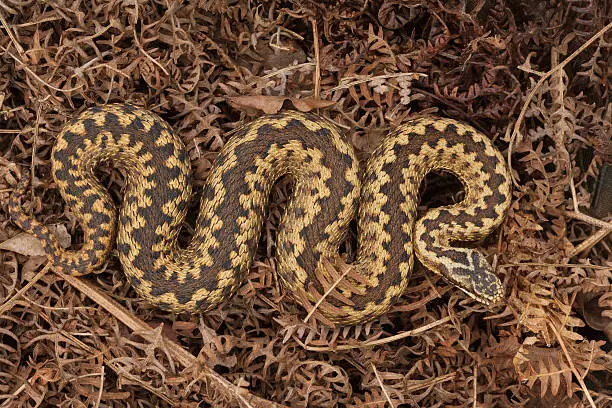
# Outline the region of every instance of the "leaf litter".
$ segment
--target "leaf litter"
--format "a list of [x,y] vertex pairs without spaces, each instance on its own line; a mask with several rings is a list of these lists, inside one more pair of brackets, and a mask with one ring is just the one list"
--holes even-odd
[[[603,170],[611,162],[612,106],[610,99],[611,6],[602,0],[528,1],[289,1],[203,0],[199,2],[24,2],[6,0],[0,7],[0,407],[69,406],[227,406],[392,407],[485,406],[508,407],[559,406],[610,406],[612,386],[612,217],[592,212]],[[196,194],[181,238],[190,239],[199,196],[214,157],[239,123],[286,108],[318,112],[338,125],[365,159],[386,132],[412,116],[434,114],[464,120],[492,138],[511,163],[514,182],[513,203],[500,232],[478,244],[494,263],[506,289],[506,303],[498,309],[487,310],[417,264],[404,297],[385,317],[354,327],[333,327],[319,314],[327,296],[335,296],[356,277],[347,268],[326,281],[320,303],[301,306],[289,298],[275,278],[274,242],[276,229],[291,192],[291,180],[281,180],[275,188],[254,265],[238,294],[207,314],[175,316],[152,308],[137,298],[114,255],[102,270],[83,278],[58,274],[41,256],[39,245],[9,222],[6,204],[21,171],[33,171],[35,183],[24,200],[26,210],[55,229],[65,246],[79,247],[83,235],[70,209],[65,208],[50,174],[50,149],[63,124],[86,106],[128,100],[156,112],[169,121],[185,141],[192,164]],[[436,173],[427,178],[420,208],[451,203],[461,198],[461,188],[450,178]],[[97,174],[118,202],[124,187],[122,174],[103,165]],[[355,253],[354,230],[342,249],[349,261]]]

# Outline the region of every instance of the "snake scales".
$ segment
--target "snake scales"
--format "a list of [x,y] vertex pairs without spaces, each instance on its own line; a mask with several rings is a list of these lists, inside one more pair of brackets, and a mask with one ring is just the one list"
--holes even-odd
[[[291,112],[262,117],[239,129],[218,154],[204,188],[194,236],[186,248],[179,248],[177,240],[191,194],[190,163],[183,143],[166,122],[154,114],[126,104],[90,108],[68,123],[58,137],[52,153],[52,173],[62,196],[84,230],[84,243],[80,251],[63,250],[46,227],[24,214],[19,201],[29,181],[25,175],[11,197],[8,209],[15,224],[39,238],[55,268],[77,276],[99,268],[107,259],[116,238],[120,262],[138,294],[162,309],[176,311],[207,311],[227,298],[239,288],[252,262],[272,186],[280,176],[289,175],[295,183],[294,192],[278,230],[276,242],[277,274],[289,293],[297,299],[315,301],[332,265],[336,271],[343,261],[335,255],[355,214],[358,221],[358,255],[345,284],[338,284],[335,295],[328,298],[320,311],[330,320],[350,325],[384,314],[406,289],[415,253],[423,264],[480,302],[491,305],[503,297],[502,285],[483,255],[472,249],[453,247],[451,242],[479,240],[500,225],[510,202],[510,184],[504,160],[489,139],[468,126],[449,119],[423,118],[410,121],[386,136],[366,163],[361,179],[353,148],[341,138],[335,126],[317,115]],[[440,168],[454,173],[465,186],[465,199],[457,204],[429,210],[421,219],[416,219],[419,186],[427,173]],[[126,192],[118,216],[111,197],[94,177],[95,166],[108,160],[126,173]]]

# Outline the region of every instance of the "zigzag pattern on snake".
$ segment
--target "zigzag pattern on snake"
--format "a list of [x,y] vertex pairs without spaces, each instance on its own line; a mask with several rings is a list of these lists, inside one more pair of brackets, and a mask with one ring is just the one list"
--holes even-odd
[[[282,219],[276,238],[277,273],[281,282],[294,298],[316,301],[312,288],[322,294],[320,279],[325,277],[329,266],[339,267],[338,249],[347,232],[351,219],[358,218],[358,251],[348,285],[338,284],[336,295],[327,299],[320,310],[329,320],[351,325],[384,314],[406,289],[415,254],[422,263],[480,302],[491,304],[503,299],[503,287],[483,255],[477,250],[452,246],[455,241],[473,241],[485,237],[499,226],[510,203],[510,182],[505,162],[490,140],[469,126],[453,120],[431,117],[410,120],[385,137],[361,170],[353,150],[330,121],[312,114],[289,112],[262,117],[242,127],[227,141],[215,160],[204,189],[194,235],[187,248],[179,248],[177,240],[191,194],[190,163],[180,137],[159,116],[127,104],[92,107],[68,123],[58,137],[52,153],[52,170],[54,179],[68,208],[78,219],[84,231],[84,244],[79,251],[62,249],[47,228],[24,214],[19,201],[29,181],[26,176],[16,188],[8,206],[13,222],[41,240],[53,266],[68,274],[82,275],[92,271],[104,264],[116,239],[120,263],[138,294],[158,307],[178,312],[210,310],[237,290],[248,272],[257,246],[272,185],[285,174],[294,180],[294,193]],[[465,187],[465,199],[457,204],[431,209],[417,221],[418,190],[426,173],[440,168],[454,173]],[[97,164],[109,161],[125,171],[127,188],[119,214],[111,198],[93,175]]]

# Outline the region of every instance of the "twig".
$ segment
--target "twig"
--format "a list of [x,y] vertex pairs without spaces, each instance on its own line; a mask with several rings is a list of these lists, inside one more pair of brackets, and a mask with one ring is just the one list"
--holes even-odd
[[612,223],[600,220],[600,219],[578,212],[574,211],[565,211],[562,213],[566,216],[588,223],[592,225],[603,229],[612,230]]
[[312,62],[300,63],[302,64],[290,65],[285,67],[274,71],[250,81],[248,84],[250,86],[256,83],[260,80],[268,79],[277,75],[285,73],[290,71],[316,65]]
[[528,266],[549,267],[570,268],[577,267],[593,269],[602,270],[612,270],[612,267],[609,266],[593,265],[574,263],[561,264],[559,263],[549,263],[527,262],[522,262],[518,263],[508,263],[498,266],[501,267],[517,267]]
[[101,366],[100,381],[99,390],[98,394],[97,399],[94,405],[95,408],[99,408],[103,392],[104,385],[105,373],[104,365]]
[[590,250],[593,246],[599,242],[611,233],[612,233],[612,223],[603,221],[577,211],[564,211],[563,214],[568,217],[585,222],[601,229],[601,230],[590,236],[575,248],[570,255],[572,257]]
[[[508,167],[512,168],[511,157],[515,141],[527,110],[530,103],[537,91],[548,78],[558,71],[562,69],[595,41],[606,33],[612,26],[612,22],[611,22],[603,28],[563,61],[545,74],[541,76],[534,87],[528,95],[517,120],[515,123],[510,139],[507,156]],[[518,189],[518,183],[511,171],[510,175],[513,183]]]
[[[11,404],[11,400],[15,399],[25,390],[26,386],[26,382],[24,382],[16,389],[10,395],[2,395],[7,399],[0,406],[0,408],[6,408],[10,406],[9,404]],[[30,383],[30,379],[28,379],[27,382]]]
[[571,169],[571,162],[568,162],[568,175],[570,188],[574,210],[575,212],[579,212],[579,207],[578,202],[577,195]]
[[477,408],[477,364],[474,364],[473,371],[473,408]]
[[21,132],[26,129],[0,129],[0,134],[6,134],[21,133]]
[[602,240],[612,232],[612,230],[608,229],[603,229],[592,235],[587,238],[587,239],[582,242],[574,249],[570,255],[570,258],[580,254],[587,252],[595,245]]
[[0,315],[2,315],[13,307],[17,300],[18,300],[39,280],[49,271],[51,264],[47,263],[44,268],[40,271],[31,279],[17,292],[10,298],[0,305]]
[[396,408],[395,407],[387,391],[381,378],[378,373],[377,369],[373,363],[371,363],[371,366],[378,382],[387,401],[392,408]]
[[7,32],[9,37],[10,37],[11,41],[17,50],[20,55],[22,55],[25,53],[23,48],[17,40],[13,32],[13,31],[6,20],[2,12],[0,12],[0,21],[4,27]]
[[[33,182],[35,178],[35,168],[36,156],[37,144],[39,132],[40,116],[42,105],[41,101],[38,101],[37,105],[36,114],[36,120],[34,128],[34,135],[32,145],[31,163],[30,170],[31,174],[29,179]],[[31,201],[34,202],[35,198],[35,194],[34,189],[32,184],[32,188],[30,189],[31,195]]]
[[[337,286],[347,275],[352,269],[352,266],[348,266],[341,276],[334,282],[331,286],[316,303],[303,320],[304,323],[306,323],[318,308],[325,299]],[[333,268],[333,265],[325,265],[328,267]]]
[[392,336],[379,339],[358,344],[349,344],[339,345],[335,347],[317,346],[307,346],[297,340],[306,350],[319,352],[324,351],[341,351],[361,348],[372,347],[396,341],[408,337],[415,336],[441,325],[450,321],[452,319],[448,316],[416,329],[403,332]]
[[[402,77],[406,76],[410,76],[414,78],[423,77],[427,77],[427,74],[408,72],[401,72],[403,73],[388,74],[373,76],[375,75],[367,75],[362,78],[357,79],[351,82],[341,84],[335,87],[330,89],[329,92],[332,92],[337,90],[344,89],[363,83],[370,82],[376,79],[386,79]],[[351,78],[354,77],[348,77],[346,78],[342,78],[341,82]]]
[[554,332],[573,373],[575,377],[576,377],[592,408],[597,408],[583,379],[583,378],[577,370],[571,358],[563,340],[560,335],[559,331],[557,329],[554,324],[550,324],[550,326]]
[[39,25],[48,22],[62,20],[62,17],[56,16],[58,17],[49,17],[34,21],[30,21],[18,24],[14,24],[13,27],[23,28],[24,27],[28,27],[34,25]]
[[320,84],[321,78],[320,59],[319,40],[317,24],[316,20],[313,18],[311,21],[313,33],[314,49],[315,66],[314,81],[314,98],[319,100],[320,94]]

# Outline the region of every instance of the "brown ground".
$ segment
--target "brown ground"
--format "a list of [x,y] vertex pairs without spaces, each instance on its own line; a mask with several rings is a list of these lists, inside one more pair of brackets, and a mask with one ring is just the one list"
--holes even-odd
[[[597,215],[590,208],[602,166],[612,158],[612,105],[610,95],[612,34],[601,32],[611,20],[611,4],[603,0],[531,1],[490,0],[442,1],[270,1],[257,6],[255,1],[205,0],[186,6],[180,1],[3,1],[0,7],[0,406],[122,406],[129,407],[233,405],[271,407],[271,402],[292,406],[519,407],[603,407],[612,405],[612,266],[610,204],[599,202]],[[415,114],[433,113],[466,121],[490,136],[511,161],[514,179],[514,204],[499,234],[479,244],[495,263],[506,288],[507,304],[493,311],[478,305],[435,276],[417,266],[404,299],[382,318],[358,328],[329,328],[315,317],[304,324],[305,312],[280,289],[274,274],[274,233],[289,186],[283,182],[277,187],[255,265],[240,293],[213,312],[191,317],[162,313],[137,300],[115,257],[101,273],[80,279],[58,275],[45,266],[35,243],[8,221],[6,204],[20,170],[34,172],[36,179],[24,207],[55,229],[66,244],[79,242],[79,230],[69,209],[65,209],[50,176],[49,154],[56,135],[66,121],[88,105],[128,100],[161,114],[178,131],[188,147],[198,187],[204,183],[212,158],[239,122],[283,107],[316,110],[335,121],[364,157],[386,131]],[[450,203],[458,188],[446,178],[430,177],[424,204]],[[99,172],[103,183],[119,198],[123,182],[118,172],[105,168]],[[610,178],[600,178],[600,190],[610,191]]]

